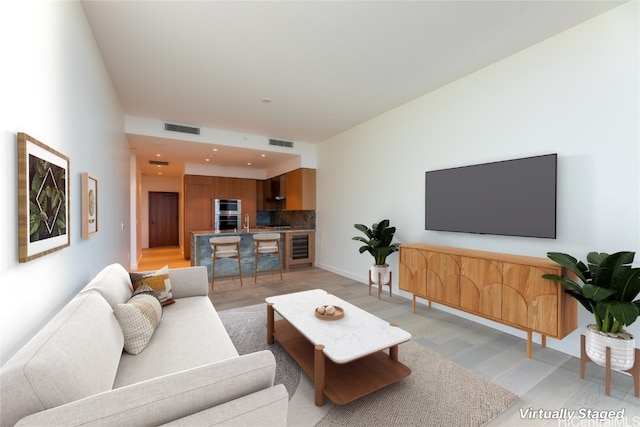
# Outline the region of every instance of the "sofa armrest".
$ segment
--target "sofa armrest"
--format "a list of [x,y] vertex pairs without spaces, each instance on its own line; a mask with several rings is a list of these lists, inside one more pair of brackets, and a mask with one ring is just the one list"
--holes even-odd
[[208,296],[209,286],[207,268],[204,266],[193,266],[191,267],[175,268],[169,269],[169,276],[171,283],[172,293],[174,298],[182,298],[194,296]]
[[171,422],[273,386],[273,381],[275,374],[275,358],[269,350],[256,352],[141,382],[95,395],[25,417],[16,425],[25,426],[62,425],[158,425]]

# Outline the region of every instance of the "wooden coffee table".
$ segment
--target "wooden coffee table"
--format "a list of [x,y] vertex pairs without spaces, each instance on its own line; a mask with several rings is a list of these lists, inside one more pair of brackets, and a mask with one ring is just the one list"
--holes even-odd
[[[307,375],[313,380],[315,391],[315,405],[320,406],[324,405],[324,395],[336,404],[343,405],[406,377],[411,373],[410,369],[398,361],[398,345],[411,339],[410,333],[375,316],[323,290],[317,289],[266,298],[267,306],[267,341],[270,345],[276,339],[296,361]],[[328,304],[341,307],[344,311],[344,316],[337,320],[321,320],[315,316],[315,307]],[[274,318],[275,311],[283,318],[276,322]]]

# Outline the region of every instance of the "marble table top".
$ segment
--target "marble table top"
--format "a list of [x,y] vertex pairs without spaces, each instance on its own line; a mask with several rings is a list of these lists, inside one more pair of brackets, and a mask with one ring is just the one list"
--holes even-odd
[[[373,315],[321,289],[316,289],[265,298],[266,302],[272,304],[275,311],[292,325],[303,335],[315,345],[320,344],[324,346],[323,354],[336,363],[346,363],[410,340],[412,334],[396,326],[391,326],[388,322]],[[323,320],[316,317],[315,312],[316,307],[329,304],[341,307],[344,311],[344,317],[336,320]]]

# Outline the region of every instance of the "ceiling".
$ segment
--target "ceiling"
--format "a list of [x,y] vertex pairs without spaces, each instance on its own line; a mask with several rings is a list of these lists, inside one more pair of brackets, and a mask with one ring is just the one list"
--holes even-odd
[[[513,0],[491,1],[106,1],[82,1],[82,3],[125,114],[198,127],[212,128],[291,141],[317,143],[491,64],[619,5],[620,1],[527,1]],[[137,149],[143,164],[162,147],[165,161],[178,165],[191,160],[204,163],[199,147],[211,151],[212,146],[167,139],[160,148],[147,137],[129,135],[130,144]],[[277,153],[265,159],[253,150],[225,147],[229,157],[224,159],[217,153],[218,160],[230,166],[245,167],[250,158],[279,162]]]

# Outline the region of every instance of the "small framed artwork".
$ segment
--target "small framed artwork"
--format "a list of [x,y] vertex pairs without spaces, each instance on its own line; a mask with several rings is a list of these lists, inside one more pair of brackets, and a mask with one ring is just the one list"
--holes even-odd
[[26,262],[61,249],[70,245],[69,196],[69,158],[35,139],[24,133],[18,133],[18,190],[19,262]]
[[87,238],[92,237],[98,234],[98,178],[88,173],[82,173],[82,237]]

